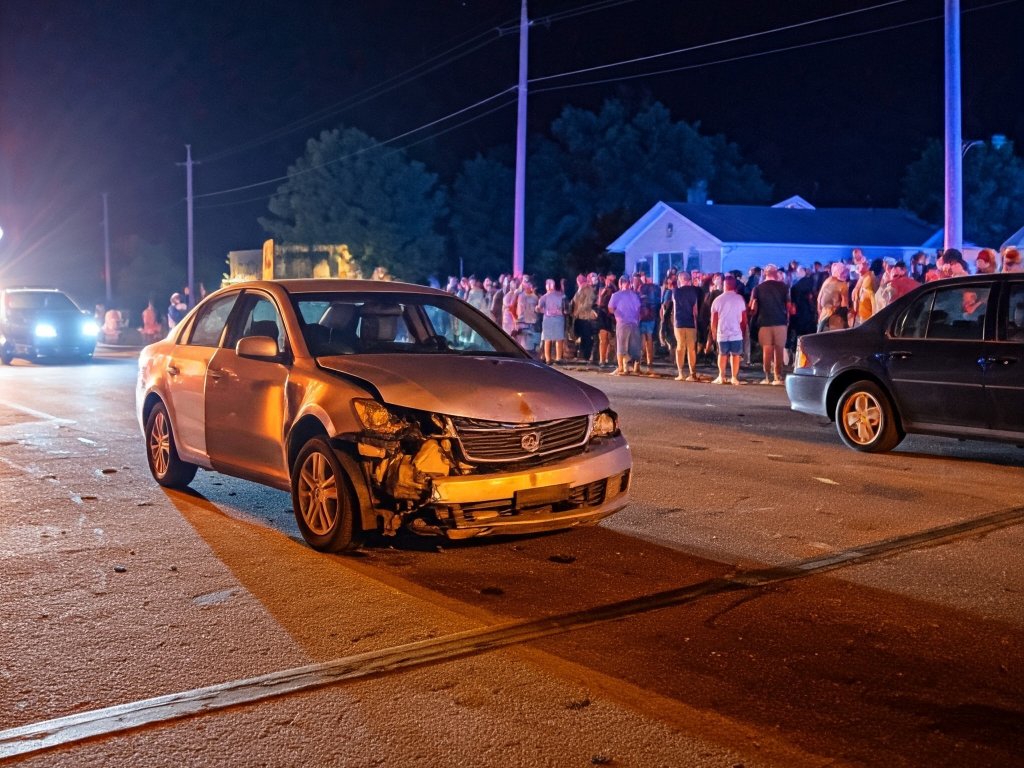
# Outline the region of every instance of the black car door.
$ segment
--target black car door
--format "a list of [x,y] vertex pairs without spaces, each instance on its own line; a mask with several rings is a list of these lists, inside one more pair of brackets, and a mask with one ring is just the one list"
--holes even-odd
[[995,341],[991,342],[985,357],[985,387],[991,407],[992,417],[992,429],[1002,432],[1010,432],[1024,436],[1024,274],[1019,279],[1003,282],[999,301],[998,318]]
[[941,284],[930,290],[921,292],[915,301],[897,318],[887,339],[881,359],[888,371],[898,408],[905,425],[932,425],[987,429],[990,421],[990,406],[984,389],[986,345],[985,339],[988,320],[987,301],[991,292],[990,284],[969,283],[965,284]]

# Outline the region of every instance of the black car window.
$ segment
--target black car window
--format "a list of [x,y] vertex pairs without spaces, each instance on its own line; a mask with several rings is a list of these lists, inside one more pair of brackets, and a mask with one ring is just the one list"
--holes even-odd
[[239,339],[251,336],[267,336],[276,340],[278,344],[278,350],[283,353],[285,349],[285,331],[278,312],[273,302],[268,297],[246,292],[240,320],[231,324],[239,331],[231,334],[226,345],[233,347]]
[[983,340],[986,313],[990,287],[986,285],[965,285],[941,288],[934,292],[934,302],[928,319],[927,338],[932,339],[957,340]]
[[931,308],[934,295],[931,291],[921,296],[904,311],[897,320],[894,326],[894,335],[901,338],[924,338],[926,333],[928,317]]
[[1004,341],[1024,342],[1024,281],[1008,283],[1006,292],[1007,300],[1003,302],[1004,311],[1003,315]]
[[194,323],[190,337],[187,343],[193,346],[200,346],[215,347],[219,345],[225,325],[237,298],[238,293],[232,293],[209,302],[201,308]]

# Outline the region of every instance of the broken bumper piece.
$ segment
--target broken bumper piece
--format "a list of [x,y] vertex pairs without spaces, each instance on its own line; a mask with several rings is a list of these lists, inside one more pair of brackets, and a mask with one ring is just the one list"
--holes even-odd
[[585,453],[555,464],[500,474],[455,476],[434,479],[429,507],[434,511],[440,529],[448,538],[459,539],[490,535],[531,533],[593,524],[624,507],[629,499],[631,452],[624,438],[618,437]]

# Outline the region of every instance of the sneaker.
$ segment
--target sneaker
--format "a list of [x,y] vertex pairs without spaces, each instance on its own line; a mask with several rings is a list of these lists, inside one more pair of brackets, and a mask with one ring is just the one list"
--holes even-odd
[[691,379],[687,379],[683,376],[678,374],[675,378],[676,381],[692,380]]
[[764,379],[759,382],[759,384],[763,385],[767,385],[771,384],[770,378],[766,377]]
[[731,378],[729,383],[733,385],[739,386],[742,383],[738,378],[734,377],[732,378]]
[[780,386],[784,385],[784,380],[779,378],[777,378],[772,381],[772,385],[776,386]]
[[714,379],[713,379],[711,383],[714,384],[725,384],[728,382],[725,380],[720,376],[719,376]]
[[685,381],[690,382],[697,382],[698,380],[697,376],[693,374],[690,374],[690,375],[686,377]]

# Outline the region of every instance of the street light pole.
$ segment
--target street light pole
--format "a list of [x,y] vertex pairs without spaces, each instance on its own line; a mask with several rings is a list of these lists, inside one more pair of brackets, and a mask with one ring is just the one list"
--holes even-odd
[[186,145],[187,154],[186,162],[177,164],[186,166],[187,210],[187,275],[188,307],[193,307],[196,302],[195,297],[194,264],[193,234],[194,230],[193,221],[193,185],[192,168],[194,163],[191,157],[191,145]]
[[527,97],[528,27],[527,0],[522,0],[521,5],[517,126],[514,217],[514,232],[513,275],[522,275],[524,270],[525,204],[526,159]]
[[108,193],[102,193],[103,209],[104,252],[104,266],[105,286],[106,308],[112,308],[112,293],[111,270],[110,256],[109,233],[108,200]]
[[962,250],[962,161],[965,150],[962,146],[960,75],[960,17],[959,0],[945,0],[945,191],[944,248]]

